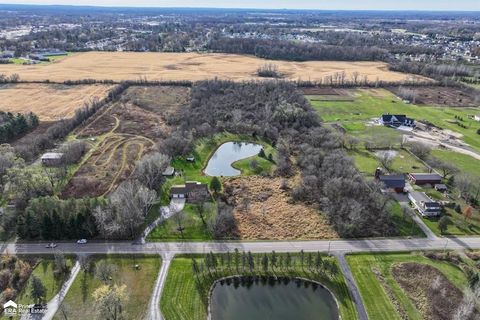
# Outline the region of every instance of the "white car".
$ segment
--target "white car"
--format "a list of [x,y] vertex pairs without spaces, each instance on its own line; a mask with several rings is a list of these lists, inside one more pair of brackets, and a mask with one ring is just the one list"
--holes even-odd
[[77,244],[86,244],[88,241],[85,239],[81,239],[77,241]]
[[57,246],[58,245],[54,243],[50,243],[46,245],[46,248],[56,248]]

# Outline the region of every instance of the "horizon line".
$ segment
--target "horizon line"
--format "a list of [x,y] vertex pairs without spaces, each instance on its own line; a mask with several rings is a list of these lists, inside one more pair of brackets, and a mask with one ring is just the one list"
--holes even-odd
[[21,4],[11,3],[0,3],[0,6],[18,6],[55,7],[64,7],[87,8],[135,9],[207,9],[230,10],[259,10],[266,11],[270,10],[275,11],[287,11],[291,10],[302,11],[312,11],[335,12],[401,12],[412,13],[416,12],[427,13],[447,13],[451,12],[460,13],[480,13],[480,9],[464,10],[457,10],[453,9],[449,10],[443,9],[434,10],[428,9],[332,9],[310,8],[277,8],[269,7],[271,8],[251,7],[216,7],[200,6],[196,7],[188,6],[146,6],[138,5],[140,6],[120,5],[102,5],[54,4],[31,4],[25,3]]

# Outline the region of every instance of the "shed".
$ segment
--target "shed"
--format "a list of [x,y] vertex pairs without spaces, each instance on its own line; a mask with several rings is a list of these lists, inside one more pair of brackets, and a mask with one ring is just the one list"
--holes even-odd
[[434,187],[437,191],[444,192],[446,192],[448,189],[446,185],[444,184],[435,184]]
[[409,175],[409,179],[416,185],[423,185],[430,184],[433,186],[437,184],[441,184],[442,182],[442,177],[439,175],[435,173],[410,173]]
[[63,159],[64,154],[62,153],[54,152],[50,152],[42,155],[41,160],[42,164],[46,166],[55,166],[60,165]]
[[168,176],[170,177],[174,175],[175,171],[174,167],[170,166],[169,166],[163,171],[162,175],[164,176]]

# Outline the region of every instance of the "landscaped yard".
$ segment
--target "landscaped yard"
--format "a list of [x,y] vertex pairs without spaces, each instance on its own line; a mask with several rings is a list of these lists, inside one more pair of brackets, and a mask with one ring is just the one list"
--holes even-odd
[[[113,283],[120,285],[126,284],[127,301],[124,307],[124,311],[125,319],[140,319],[144,318],[148,310],[148,304],[153,291],[153,287],[159,271],[161,262],[159,256],[121,256],[109,255],[107,256],[97,256],[92,258],[93,264],[101,260],[105,260],[110,264],[115,265],[116,271],[113,275]],[[94,291],[102,285],[102,282],[94,276],[94,266],[88,271],[81,270],[64,300],[65,309],[70,319],[96,319],[95,302],[93,296]],[[63,316],[58,311],[54,319],[63,319]],[[134,268],[136,264],[140,267],[138,269]]]
[[392,267],[401,263],[411,262],[430,265],[436,268],[456,286],[461,290],[467,286],[467,278],[461,269],[449,263],[429,259],[418,253],[382,253],[378,254],[362,254],[348,255],[347,259],[358,286],[370,320],[401,319],[401,313],[409,319],[423,319],[422,315],[400,286],[392,275]]
[[[480,161],[468,155],[457,153],[453,151],[445,150],[432,150],[432,155],[436,157],[454,165],[459,169],[461,173],[467,174],[472,176],[476,176],[480,178]],[[480,134],[479,137],[480,140]]]
[[[179,256],[172,261],[161,300],[160,305],[163,314],[166,320],[173,320],[177,319],[188,320],[199,319],[203,320],[207,318],[208,290],[213,284],[213,280],[211,281],[207,280],[202,286],[197,286],[197,281],[192,269],[192,258],[195,257],[199,261],[203,260],[203,256]],[[357,319],[356,311],[346,286],[344,278],[340,271],[336,276],[318,274],[314,274],[309,271],[302,271],[297,253],[296,263],[290,272],[280,271],[270,272],[254,271],[253,274],[260,275],[264,274],[281,276],[302,277],[318,281],[328,287],[335,295],[337,300],[340,305],[340,312],[342,319]],[[251,275],[248,271],[236,273],[234,266],[231,271],[225,270],[215,275],[219,278],[230,275],[240,274]],[[323,256],[324,260],[335,260]]]
[[193,204],[186,204],[184,211],[184,218],[180,223],[183,228],[183,235],[179,230],[179,220],[175,218],[171,218],[165,221],[152,231],[148,237],[148,241],[176,241],[180,240],[191,241],[202,241],[213,240],[212,235],[207,225],[216,213],[216,203],[207,203],[204,205],[205,211],[205,215],[206,225],[204,224],[196,210],[197,205]]

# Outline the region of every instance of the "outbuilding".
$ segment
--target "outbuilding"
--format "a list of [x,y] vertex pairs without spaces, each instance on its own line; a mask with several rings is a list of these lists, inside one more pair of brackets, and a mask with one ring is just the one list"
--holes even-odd
[[42,164],[46,166],[56,166],[60,165],[63,159],[64,154],[62,153],[54,152],[50,152],[42,155],[41,160]]
[[418,185],[424,185],[429,184],[433,186],[437,184],[441,184],[442,182],[442,177],[439,175],[435,173],[409,173],[409,178],[413,184]]

